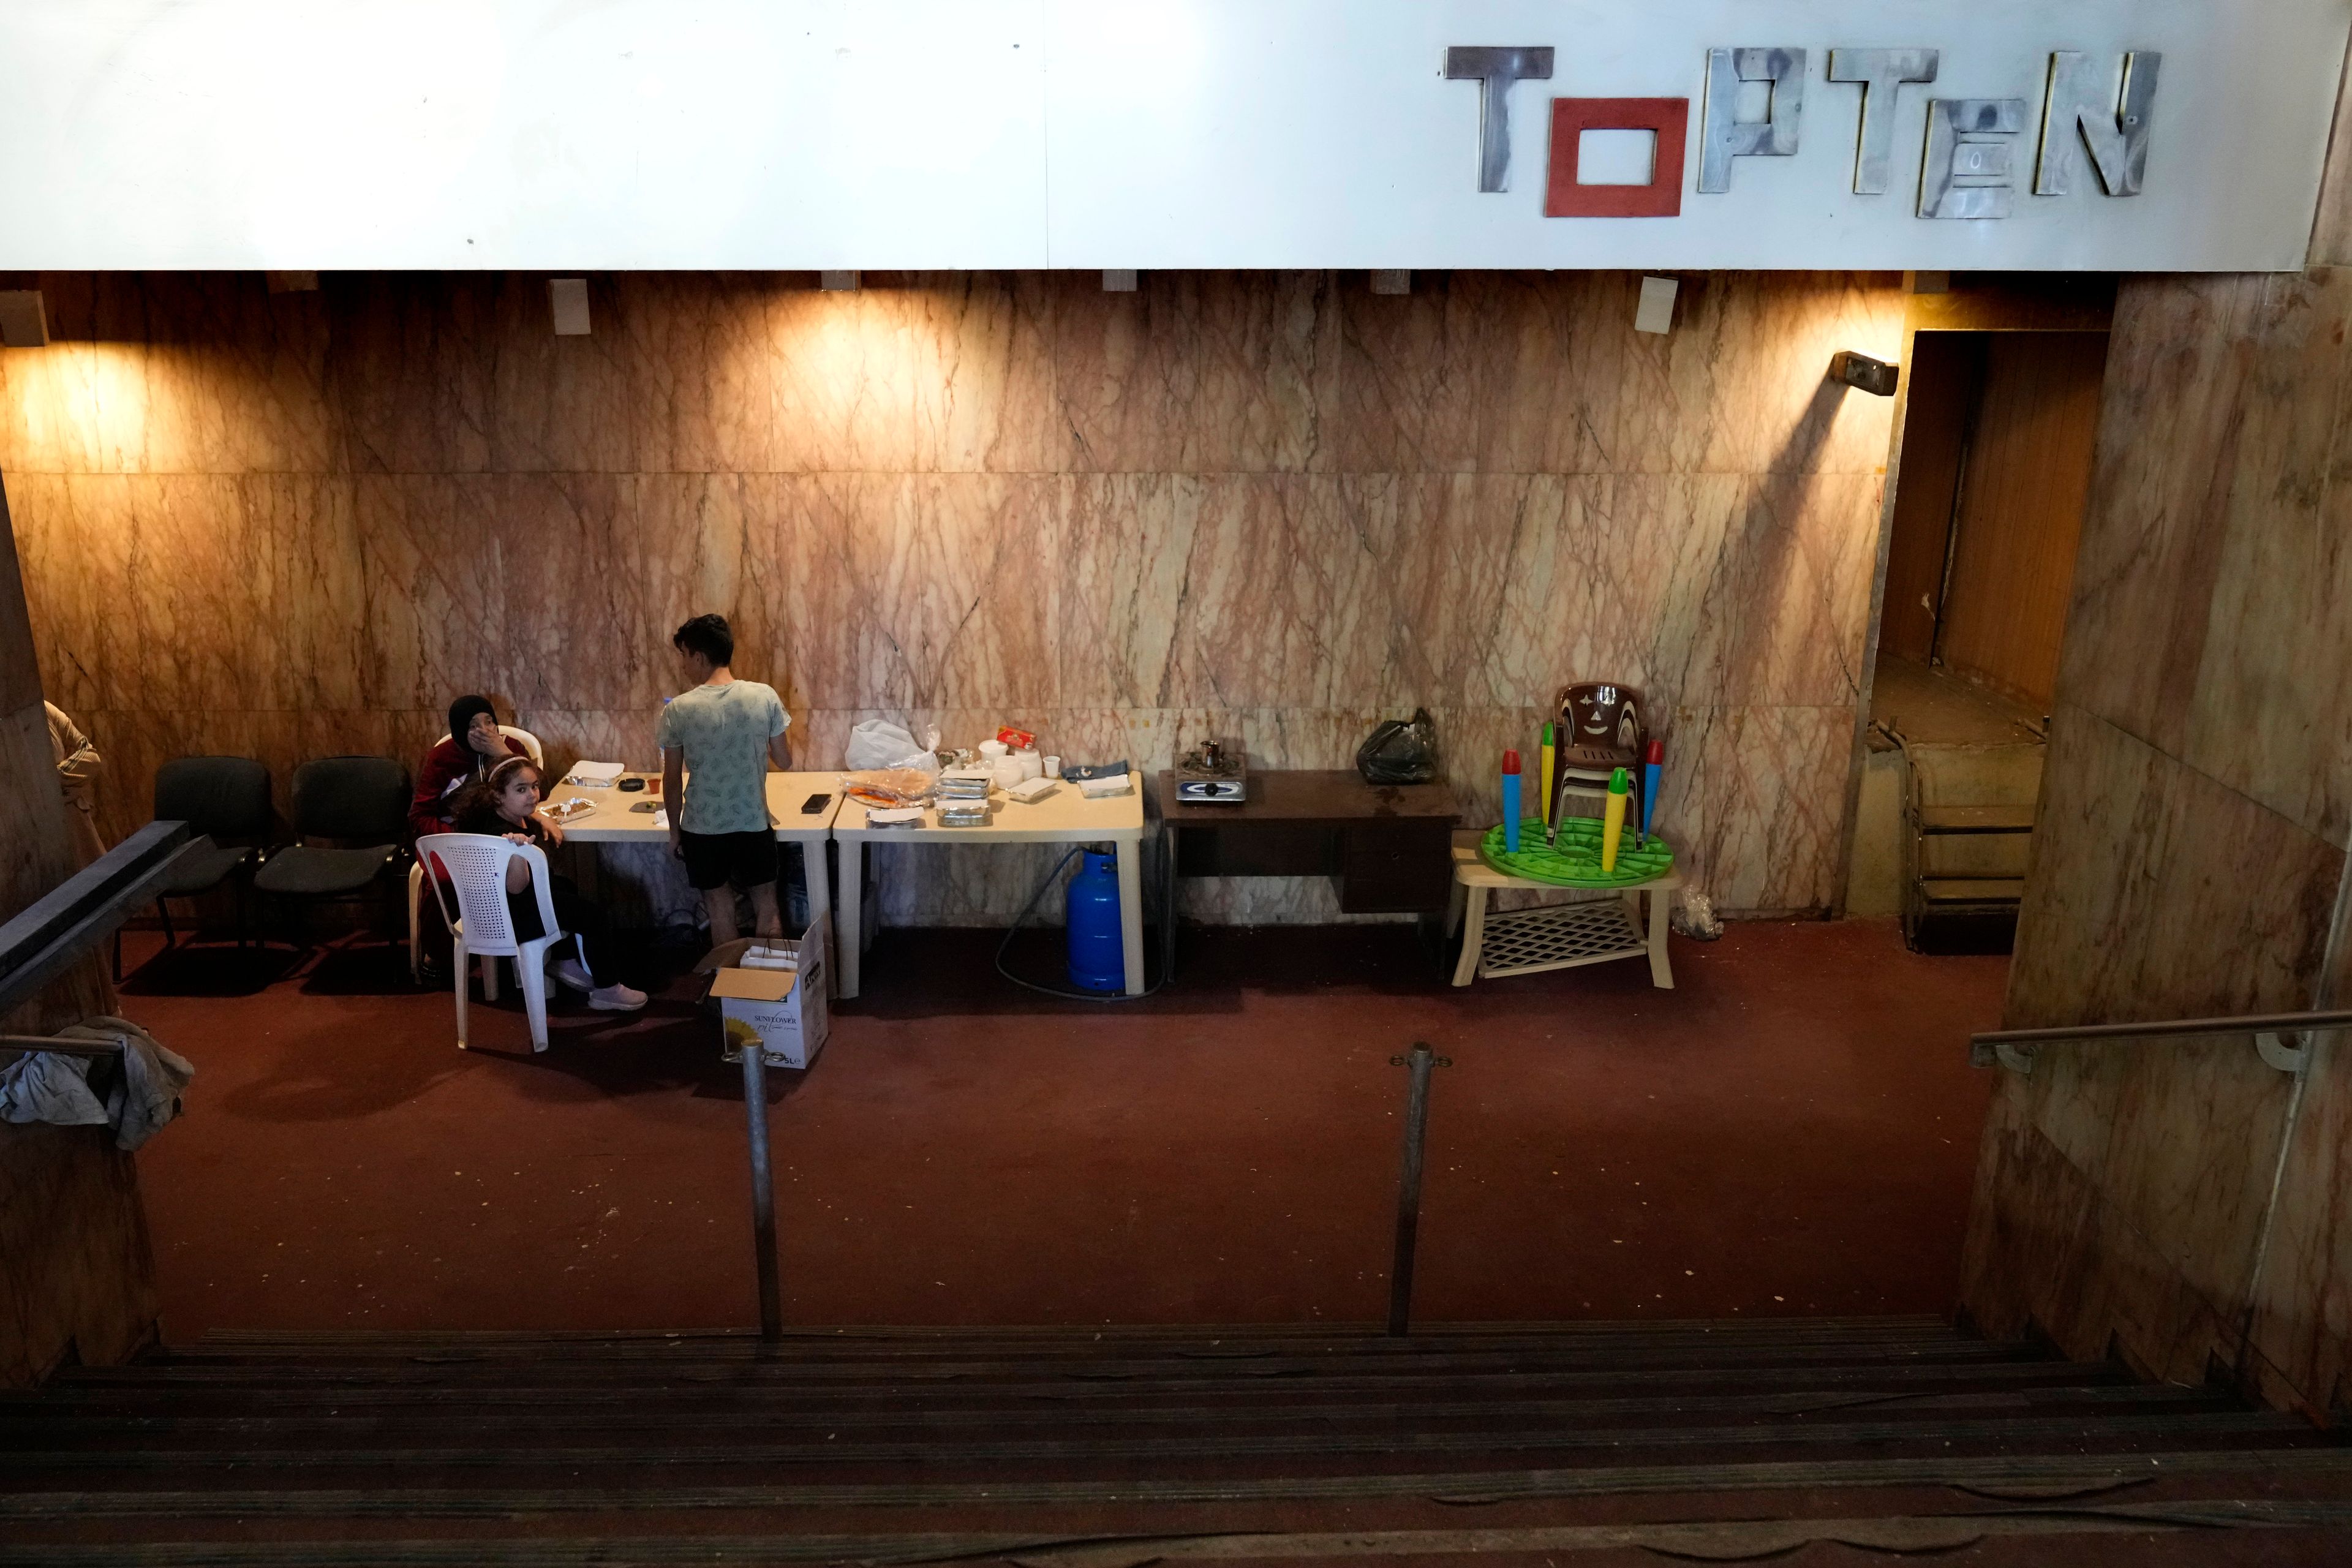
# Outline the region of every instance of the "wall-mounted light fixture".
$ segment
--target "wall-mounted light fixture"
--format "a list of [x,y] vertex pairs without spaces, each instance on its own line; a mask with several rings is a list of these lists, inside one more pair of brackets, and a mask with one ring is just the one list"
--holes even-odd
[[1412,292],[1412,272],[1408,269],[1372,269],[1370,274],[1370,291],[1376,295],[1402,296]]
[[588,292],[585,279],[551,279],[548,287],[555,335],[590,335],[591,330]]
[[1833,355],[1830,370],[1830,379],[1878,396],[1894,396],[1897,389],[1900,373],[1897,366],[1853,351],[1839,351]]
[[36,347],[47,345],[49,338],[42,293],[37,289],[0,290],[0,343],[9,347]]
[[1104,292],[1133,292],[1138,290],[1138,270],[1133,268],[1124,269],[1105,269],[1101,272],[1101,288]]
[[843,270],[828,269],[820,272],[820,289],[826,291],[854,291],[861,289],[861,271],[854,269]]
[[1642,279],[1634,326],[1635,331],[1665,336],[1671,332],[1675,305],[1678,295],[1678,280],[1667,278],[1648,276]]

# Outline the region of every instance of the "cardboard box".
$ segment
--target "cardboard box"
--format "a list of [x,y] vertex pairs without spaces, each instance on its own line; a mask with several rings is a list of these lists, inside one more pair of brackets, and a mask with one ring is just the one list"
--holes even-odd
[[[742,1049],[756,1043],[764,1049],[766,1066],[804,1069],[818,1055],[829,1034],[828,988],[823,927],[814,925],[796,938],[746,941],[715,952],[704,961],[713,976],[709,994],[721,1012],[725,1060],[740,1063]],[[755,958],[754,948],[792,953],[795,968],[761,967],[742,961]]]

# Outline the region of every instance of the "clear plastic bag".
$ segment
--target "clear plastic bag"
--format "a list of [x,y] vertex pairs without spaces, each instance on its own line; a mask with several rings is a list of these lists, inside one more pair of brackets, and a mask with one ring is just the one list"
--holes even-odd
[[914,770],[934,774],[940,770],[936,752],[939,738],[937,728],[928,728],[921,742],[904,726],[879,719],[859,721],[851,731],[845,756],[845,766],[853,770]]

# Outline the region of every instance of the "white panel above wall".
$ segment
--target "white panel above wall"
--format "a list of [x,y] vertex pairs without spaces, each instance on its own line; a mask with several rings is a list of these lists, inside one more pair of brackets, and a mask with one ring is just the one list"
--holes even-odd
[[[2302,265],[2352,11],[2352,0],[1695,0],[1635,7],[1615,0],[9,0],[0,22],[0,268],[772,268],[1381,267],[2288,269]],[[1672,216],[1546,216],[1554,100],[1664,99],[1686,103]],[[2069,195],[2033,194],[2052,51],[2082,52],[2099,91],[2111,94],[2123,54],[2161,55],[2140,195],[2109,196],[2077,135]],[[1733,158],[1724,193],[1700,192],[1710,49],[1805,51],[1793,153]],[[2008,219],[1918,217],[1930,99],[2018,100],[2023,130],[1968,152],[2011,166]],[[1862,88],[1826,79],[1832,48],[1936,48],[1937,81],[1899,89],[1887,191],[1853,191]],[[1507,89],[1508,188],[1480,191],[1480,82],[1445,79],[1447,49],[1475,45],[1551,50],[1551,76]],[[1742,115],[1760,113],[1761,83],[1747,83]]]

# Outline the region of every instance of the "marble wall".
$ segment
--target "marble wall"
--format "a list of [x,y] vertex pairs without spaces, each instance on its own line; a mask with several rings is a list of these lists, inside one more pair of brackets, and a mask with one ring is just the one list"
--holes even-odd
[[[2118,296],[2095,478],[2061,668],[2053,743],[2008,1004],[2012,1026],[2344,1005],[2352,818],[2352,700],[2338,675],[2352,653],[2352,261],[2346,148],[2331,155],[2329,204],[2305,274],[2126,280]],[[1963,1300],[1996,1332],[2038,1322],[2073,1354],[2101,1355],[2114,1343],[2148,1372],[2195,1380],[2217,1365],[2268,1398],[2325,1415],[2344,1405],[2352,1332],[2352,1048],[2324,1040],[2303,1083],[2262,1065],[2249,1038],[2052,1047],[2028,1079],[2003,1074],[1979,1167]]]
[[[688,613],[719,608],[739,626],[741,673],[780,687],[808,763],[835,765],[851,724],[873,715],[938,723],[951,742],[1018,722],[1066,756],[1160,764],[1203,734],[1238,731],[1265,765],[1342,766],[1379,718],[1433,709],[1466,805],[1489,812],[1500,749],[1533,742],[1537,703],[1566,679],[1612,678],[1647,688],[1671,746],[1661,826],[1683,838],[1696,881],[1731,910],[1816,910],[1832,902],[1892,405],[1824,384],[1836,348],[1895,357],[1903,318],[1896,278],[1724,274],[1686,279],[1672,336],[1633,333],[1637,279],[1626,274],[1421,274],[1410,297],[1372,297],[1361,274],[1145,274],[1138,293],[1107,294],[1093,274],[869,276],[860,292],[820,293],[810,276],[619,275],[591,279],[593,335],[555,338],[541,277],[329,275],[319,293],[268,295],[258,276],[43,276],[54,344],[0,354],[0,479],[16,513],[44,677],[114,762],[104,819],[118,833],[144,817],[152,770],[170,755],[217,750],[263,757],[283,780],[305,755],[424,750],[453,694],[487,689],[555,752],[650,763],[653,715],[674,682],[665,637]],[[885,883],[894,921],[999,920],[1026,894],[1028,855],[915,858]],[[1234,919],[1328,918],[1326,886],[1188,886],[1194,913]]]
[[[115,1148],[110,1130],[0,1124],[0,1387],[30,1385],[70,1355],[88,1364],[119,1363],[152,1337],[157,1319],[152,1254],[133,1158]],[[0,505],[0,922],[14,917],[77,868],[45,718],[34,648],[5,505]],[[87,1016],[116,1010],[103,962],[93,956],[60,976],[0,1020],[0,1032],[43,1034]]]

